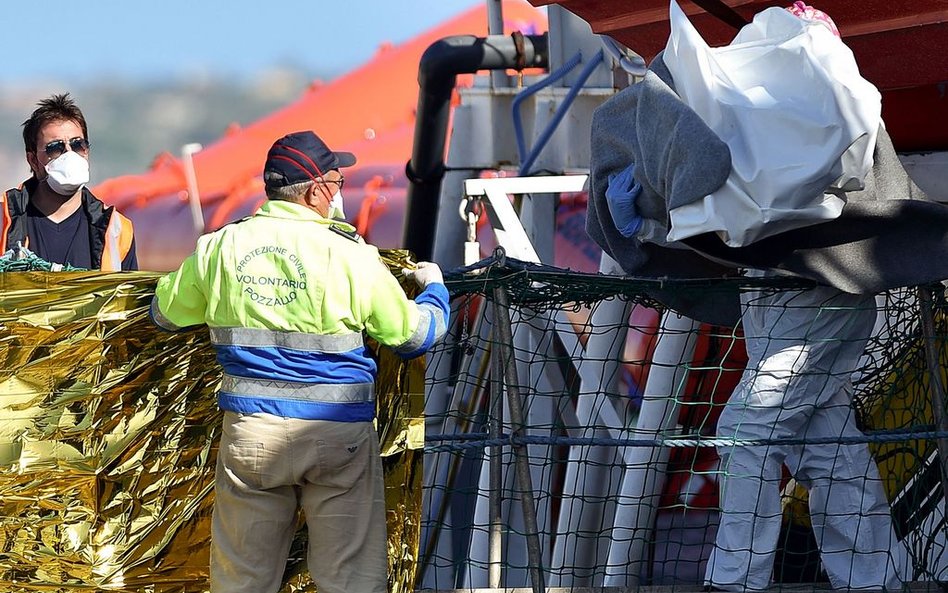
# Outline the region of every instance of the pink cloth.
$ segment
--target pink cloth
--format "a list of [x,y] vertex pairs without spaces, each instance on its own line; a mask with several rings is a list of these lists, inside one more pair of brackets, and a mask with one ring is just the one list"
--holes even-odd
[[838,29],[834,22],[826,13],[806,4],[800,0],[796,0],[793,5],[787,8],[789,12],[802,19],[821,23],[828,27],[835,36],[841,37]]

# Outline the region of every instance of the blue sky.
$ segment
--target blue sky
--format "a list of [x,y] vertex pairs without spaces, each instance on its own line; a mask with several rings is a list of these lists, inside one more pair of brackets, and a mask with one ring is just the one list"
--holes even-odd
[[40,3],[22,0],[3,2],[4,20],[15,41],[5,43],[0,84],[50,79],[72,82],[83,82],[102,77],[154,80],[192,73],[244,77],[276,65],[301,67],[314,72],[342,73],[369,60],[382,42],[400,43],[472,7],[482,4],[484,0],[97,0]]

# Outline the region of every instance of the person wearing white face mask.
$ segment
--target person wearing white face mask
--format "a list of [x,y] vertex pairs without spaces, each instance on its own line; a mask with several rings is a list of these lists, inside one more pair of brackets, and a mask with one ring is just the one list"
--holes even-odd
[[341,220],[345,220],[346,216],[344,210],[344,200],[341,191],[342,184],[344,183],[344,179],[340,177],[339,186],[336,191],[332,196],[329,203],[329,218]]
[[39,102],[37,108],[23,124],[23,135],[26,157],[32,176],[18,187],[7,191],[0,199],[0,253],[21,245],[41,258],[52,263],[105,271],[138,270],[133,224],[113,207],[107,207],[85,186],[89,181],[89,155],[90,147],[85,117],[67,93],[52,96]]

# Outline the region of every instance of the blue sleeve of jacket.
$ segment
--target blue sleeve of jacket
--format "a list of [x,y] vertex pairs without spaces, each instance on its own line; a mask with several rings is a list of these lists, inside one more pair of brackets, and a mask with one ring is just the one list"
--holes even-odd
[[395,349],[400,356],[407,359],[419,356],[430,350],[435,343],[443,337],[447,330],[450,314],[449,294],[445,285],[441,283],[431,283],[419,294],[413,299],[419,308],[421,315],[418,328],[415,333],[409,341]]

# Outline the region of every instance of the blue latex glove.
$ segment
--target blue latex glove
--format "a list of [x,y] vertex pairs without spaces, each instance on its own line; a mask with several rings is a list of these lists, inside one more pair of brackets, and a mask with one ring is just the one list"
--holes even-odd
[[608,186],[605,193],[610,214],[620,234],[627,238],[631,237],[638,231],[642,224],[642,218],[638,215],[635,202],[642,189],[640,184],[635,180],[633,175],[635,167],[634,163],[621,172],[608,176]]

